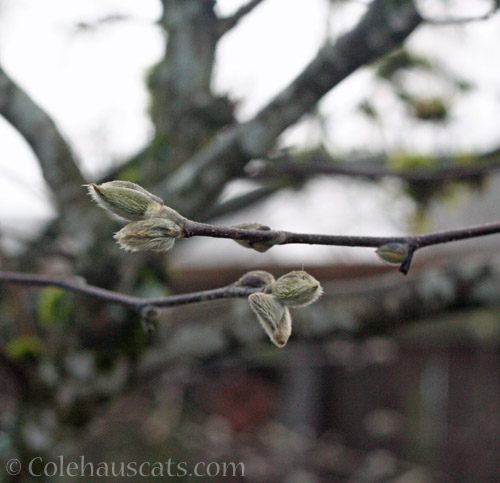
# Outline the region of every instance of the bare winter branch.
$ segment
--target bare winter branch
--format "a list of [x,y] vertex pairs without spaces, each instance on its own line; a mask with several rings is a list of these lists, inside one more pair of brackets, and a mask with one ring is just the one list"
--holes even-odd
[[426,16],[421,13],[422,18],[424,22],[429,24],[436,25],[459,25],[472,22],[483,21],[487,20],[497,13],[500,8],[500,4],[498,1],[494,0],[491,7],[487,12],[482,15],[472,16],[459,17],[437,18],[431,18]]
[[17,129],[31,147],[39,162],[43,176],[52,192],[59,209],[64,210],[68,205],[80,192],[79,188],[85,181],[80,171],[76,160],[69,146],[48,114],[38,105],[6,74],[0,66],[0,114]]
[[185,238],[196,236],[205,236],[217,238],[227,238],[235,240],[243,240],[253,243],[263,243],[272,245],[301,244],[359,247],[371,247],[376,248],[389,244],[400,244],[408,246],[408,254],[402,262],[400,269],[404,275],[408,272],[413,254],[418,249],[428,246],[500,233],[500,222],[492,223],[453,230],[444,231],[422,235],[395,237],[359,236],[337,235],[307,234],[270,230],[252,230],[199,223],[186,219],[183,225]]
[[333,235],[294,233],[285,231],[276,231],[258,223],[252,223],[229,227],[197,222],[186,218],[162,203],[161,199],[150,193],[140,186],[133,183],[122,181],[113,181],[100,185],[88,184],[89,192],[94,199],[99,198],[99,205],[111,213],[133,221],[116,233],[115,238],[123,249],[134,251],[167,251],[172,248],[176,239],[197,236],[232,239],[247,247],[263,253],[275,245],[300,244],[363,247],[374,247],[381,258],[390,262],[400,264],[400,271],[405,274],[408,272],[414,252],[422,247],[493,234],[500,232],[500,222],[422,235],[391,237]]
[[282,176],[286,176],[298,180],[305,180],[320,175],[357,177],[372,180],[378,180],[383,177],[394,177],[409,182],[436,182],[452,180],[464,180],[471,179],[500,170],[500,152],[496,150],[477,157],[477,162],[459,165],[459,158],[448,158],[436,161],[436,168],[430,168],[393,169],[386,165],[389,160],[387,156],[383,155],[362,159],[347,161],[335,159],[324,153],[317,153],[296,156],[286,155],[275,157],[258,168],[250,174],[251,178],[257,180],[271,180]]
[[189,216],[202,213],[208,202],[215,199],[223,185],[229,180],[240,174],[248,161],[256,157],[264,156],[275,143],[278,136],[288,127],[297,121],[317,103],[325,94],[358,68],[381,57],[400,45],[422,21],[411,0],[387,3],[383,0],[376,0],[370,4],[365,15],[354,29],[339,38],[335,43],[326,45],[316,57],[292,83],[280,93],[250,121],[244,124],[236,125],[222,134],[186,162],[171,176],[159,186],[159,191],[168,202],[175,206],[183,206],[184,213]]
[[244,17],[255,9],[264,0],[251,0],[246,4],[239,9],[232,15],[228,17],[220,19],[220,25],[219,36],[223,35],[236,26]]
[[231,285],[215,289],[195,292],[164,297],[150,298],[143,298],[120,293],[95,286],[87,284],[80,278],[76,277],[72,279],[48,276],[44,275],[0,271],[0,281],[25,285],[30,286],[56,286],[75,293],[86,295],[103,300],[107,302],[122,305],[139,311],[151,307],[163,308],[202,302],[226,298],[244,298],[261,289],[256,288]]

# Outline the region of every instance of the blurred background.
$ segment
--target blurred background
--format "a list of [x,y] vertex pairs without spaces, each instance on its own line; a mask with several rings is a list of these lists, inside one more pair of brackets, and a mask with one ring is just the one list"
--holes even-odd
[[[247,270],[266,269],[276,277],[302,267],[322,282],[326,292],[316,305],[293,312],[293,336],[283,350],[270,344],[245,300],[227,300],[162,310],[154,334],[145,334],[138,314],[122,307],[60,290],[0,283],[0,477],[7,481],[32,481],[25,467],[36,457],[38,475],[49,461],[127,462],[159,461],[243,463],[246,481],[294,482],[367,481],[495,481],[500,479],[500,364],[500,239],[498,235],[419,250],[407,278],[377,259],[372,249],[299,245],[279,246],[261,255],[229,240],[202,238],[180,240],[169,254],[122,252],[111,237],[122,226],[93,205],[82,184],[117,179],[138,182],[188,218],[227,225],[255,221],[277,229],[309,233],[387,236],[429,232],[497,221],[500,198],[500,77],[498,1],[270,0],[71,0],[0,0],[0,269],[85,279],[90,284],[147,298],[214,288],[235,282]],[[9,476],[3,468],[12,457],[23,463],[21,474]],[[233,481],[242,476],[213,473],[206,481]],[[172,480],[193,481],[182,470]]]

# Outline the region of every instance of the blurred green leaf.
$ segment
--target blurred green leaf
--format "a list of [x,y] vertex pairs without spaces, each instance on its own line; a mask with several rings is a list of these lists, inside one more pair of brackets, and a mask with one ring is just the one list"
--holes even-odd
[[44,328],[48,329],[58,324],[66,322],[70,317],[72,310],[72,303],[70,302],[68,294],[62,289],[58,287],[48,287],[41,292],[38,304],[38,316],[41,324]]
[[40,357],[45,351],[45,345],[39,337],[32,335],[24,335],[12,339],[6,346],[6,353],[9,358],[21,362],[27,362],[34,361]]

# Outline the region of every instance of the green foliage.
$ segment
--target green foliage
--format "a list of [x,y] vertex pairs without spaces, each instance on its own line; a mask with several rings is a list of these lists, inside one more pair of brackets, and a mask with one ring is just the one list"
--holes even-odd
[[402,170],[421,169],[429,169],[431,170],[439,167],[438,160],[435,156],[429,156],[405,153],[403,152],[398,152],[389,157],[388,162],[388,167],[395,170]]
[[49,329],[57,325],[63,324],[70,320],[73,312],[73,303],[69,294],[61,288],[57,287],[49,287],[41,291],[38,302],[38,317],[41,324],[45,329]]
[[418,119],[424,121],[428,121],[441,122],[447,120],[449,110],[445,100],[438,98],[429,98],[427,99],[411,99],[409,103],[413,111],[413,115]]
[[43,342],[39,337],[32,335],[24,335],[15,338],[8,342],[5,349],[6,353],[9,358],[18,362],[35,362],[45,351],[45,346]]
[[411,54],[406,49],[401,49],[390,55],[389,55],[379,62],[376,71],[376,75],[380,78],[393,81],[395,75],[404,70],[407,70],[415,68],[422,68],[426,70],[432,70],[434,67],[429,59]]
[[[479,175],[459,180],[441,179],[437,178],[433,180],[429,179],[416,181],[407,181],[406,190],[409,196],[417,203],[418,213],[417,218],[419,227],[422,228],[422,224],[425,219],[425,210],[429,202],[434,199],[440,199],[448,202],[463,198],[464,194],[468,195],[471,190],[478,190],[482,188],[484,184],[484,175],[478,174]],[[409,171],[414,170],[421,171],[426,170],[431,176],[433,170],[437,170],[445,165],[435,156],[416,155],[411,153],[398,152],[388,159],[388,168],[398,171]],[[470,165],[481,162],[478,158],[467,154],[455,157],[446,164],[447,167]]]

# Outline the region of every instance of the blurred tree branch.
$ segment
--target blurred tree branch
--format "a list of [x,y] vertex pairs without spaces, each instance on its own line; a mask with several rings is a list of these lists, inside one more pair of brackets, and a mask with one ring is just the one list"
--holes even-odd
[[[274,181],[284,176],[299,181],[303,181],[319,175],[357,177],[377,181],[384,177],[393,177],[409,182],[428,182],[455,181],[473,179],[500,170],[500,148],[474,157],[474,161],[462,165],[465,156],[455,156],[443,158],[436,158],[433,167],[394,168],[390,167],[391,158],[386,155],[371,156],[366,158],[344,160],[335,158],[323,152],[300,155],[293,155],[285,154],[265,161],[250,173],[251,179],[258,181]],[[407,156],[411,161],[412,155]]]
[[422,18],[424,22],[433,25],[457,25],[474,22],[487,20],[497,13],[500,8],[500,2],[497,0],[492,0],[491,3],[492,3],[491,7],[488,11],[481,15],[473,16],[458,17],[438,18],[431,18],[421,13]]
[[0,66],[0,114],[21,134],[31,147],[38,160],[44,178],[53,195],[58,210],[64,213],[74,201],[76,196],[80,201],[80,186],[86,181],[78,168],[78,163],[69,145],[59,131],[55,123],[45,111],[30,98],[28,94],[9,77]]
[[187,216],[202,216],[205,208],[213,202],[220,192],[220,187],[239,175],[248,161],[266,155],[275,144],[278,136],[307,112],[330,90],[359,67],[379,58],[400,45],[420,23],[421,19],[412,1],[390,2],[383,0],[374,0],[365,15],[354,29],[340,37],[336,42],[323,47],[315,58],[294,81],[280,93],[251,120],[243,124],[236,124],[218,136],[185,162],[169,177],[159,185],[158,191],[170,206],[180,207]]
[[236,26],[246,15],[250,13],[258,6],[264,1],[262,0],[250,0],[249,2],[238,9],[233,15],[220,19],[219,30],[219,35],[220,37]]

